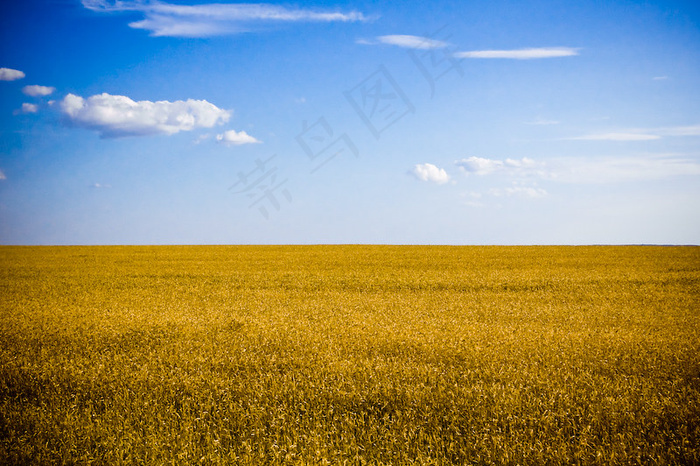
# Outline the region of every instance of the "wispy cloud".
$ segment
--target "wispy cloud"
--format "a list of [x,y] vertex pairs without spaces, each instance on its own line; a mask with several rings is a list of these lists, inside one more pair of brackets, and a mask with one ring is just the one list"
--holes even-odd
[[562,47],[550,47],[548,48],[531,48],[512,50],[490,50],[472,51],[458,52],[454,55],[459,58],[480,58],[485,59],[489,58],[512,59],[517,59],[521,60],[563,57],[573,56],[578,55],[578,48]]
[[525,124],[532,125],[544,126],[549,125],[558,125],[560,122],[556,120],[550,120],[542,118],[538,118],[532,121],[526,122],[525,123]]
[[[565,183],[603,183],[665,179],[677,176],[700,176],[700,162],[697,157],[674,155],[646,155],[619,157],[561,157],[542,162],[526,158],[519,160],[508,159],[504,160],[473,157],[454,162],[466,175],[494,176],[501,177],[506,176],[520,180],[534,179]],[[510,193],[504,190],[502,196]]]
[[23,103],[20,109],[15,110],[13,113],[16,115],[24,114],[37,113],[39,108],[38,105],[29,103]]
[[108,184],[96,183],[93,184],[89,186],[92,188],[97,189],[108,189],[112,188],[112,186]]
[[464,199],[460,204],[472,207],[477,207],[479,208],[487,206],[481,199],[483,198],[483,194],[479,192],[470,191],[472,192],[463,193],[459,196]]
[[535,161],[526,157],[519,160],[515,159],[498,160],[473,156],[471,157],[455,161],[455,163],[465,174],[484,175],[488,175],[496,173],[511,174],[527,174],[531,172],[536,173],[539,166]]
[[223,133],[216,136],[216,140],[221,143],[228,145],[239,145],[260,143],[262,142],[253,137],[249,135],[244,131],[237,132],[234,130],[228,130]]
[[422,164],[416,164],[411,172],[414,176],[420,180],[442,184],[449,182],[450,178],[446,171],[430,163],[426,163]]
[[6,177],[6,176],[2,170],[0,170],[0,181],[8,179]]
[[37,85],[29,85],[23,87],[22,92],[26,95],[34,97],[38,97],[47,96],[51,94],[55,91],[54,87],[45,86]]
[[7,68],[0,68],[0,81],[12,81],[21,79],[25,77],[25,73],[21,71],[13,69]]
[[658,76],[651,78],[656,81],[665,80],[669,79],[668,78],[668,76]]
[[198,128],[210,128],[228,121],[231,112],[219,108],[205,100],[170,101],[135,101],[125,96],[113,95],[103,93],[86,99],[69,93],[60,103],[60,108],[67,121],[73,125],[98,131],[105,138],[162,134],[172,134],[182,131],[187,131]]
[[641,155],[636,157],[604,157],[564,158],[556,159],[547,164],[550,178],[558,182],[575,183],[600,183],[657,180],[681,176],[700,176],[700,163],[696,158],[673,155]]
[[358,44],[371,45],[381,44],[392,45],[404,48],[427,50],[443,48],[448,47],[450,44],[446,42],[419,36],[409,35],[385,35],[377,37],[376,41],[370,41],[361,39],[357,41]]
[[515,184],[513,186],[502,188],[496,188],[489,190],[489,194],[496,197],[518,197],[530,199],[536,199],[546,197],[548,193],[545,189],[535,186],[522,186]]
[[595,133],[565,139],[569,140],[604,141],[644,141],[657,140],[666,137],[700,136],[700,125],[692,125],[688,126],[667,127],[655,128],[641,128],[624,130],[617,132]]
[[266,22],[349,22],[366,21],[368,18],[360,12],[354,11],[348,12],[291,8],[268,4],[199,4],[191,5],[173,4],[155,1],[119,1],[97,0],[82,0],[83,6],[93,11],[112,12],[124,11],[142,13],[145,19],[129,23],[130,28],[149,30],[152,36],[189,37],[205,37],[234,34],[247,30],[252,24]]
[[669,127],[657,128],[654,132],[662,136],[700,136],[700,125],[693,125],[689,126],[685,126]]
[[571,140],[605,141],[643,141],[656,140],[661,138],[661,136],[653,134],[636,133],[630,132],[631,133],[617,132],[612,132],[610,133],[606,133],[592,134],[569,138]]
[[210,134],[200,134],[193,142],[193,144],[197,145],[211,138],[213,136]]

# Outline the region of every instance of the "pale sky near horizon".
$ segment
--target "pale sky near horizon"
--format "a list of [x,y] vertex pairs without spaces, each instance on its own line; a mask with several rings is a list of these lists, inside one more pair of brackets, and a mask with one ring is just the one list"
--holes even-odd
[[689,1],[464,1],[408,2],[330,1],[251,4],[195,1],[17,0],[0,4],[1,39],[0,66],[0,244],[264,244],[327,243],[456,244],[700,244],[700,3]]

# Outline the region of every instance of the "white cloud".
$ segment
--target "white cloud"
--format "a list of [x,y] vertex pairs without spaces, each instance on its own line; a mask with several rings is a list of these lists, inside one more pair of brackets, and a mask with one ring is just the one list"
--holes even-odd
[[7,68],[0,68],[0,81],[12,81],[21,79],[25,77],[25,73],[21,71],[13,69]]
[[419,180],[433,182],[439,184],[444,184],[448,182],[450,178],[446,171],[430,163],[426,163],[422,164],[416,164],[411,173],[415,175]]
[[542,188],[534,186],[523,186],[513,185],[515,186],[504,188],[494,188],[489,191],[490,194],[497,197],[519,197],[531,199],[543,198],[548,195],[547,191]]
[[553,160],[547,164],[551,179],[559,182],[572,183],[602,183],[655,180],[663,179],[680,176],[700,176],[700,163],[696,158],[673,155],[641,155],[634,157],[597,157],[575,158],[561,158]]
[[[700,162],[697,157],[673,155],[646,155],[622,157],[563,157],[551,159],[546,162],[536,162],[528,157],[520,160],[507,159],[503,161],[476,157],[461,160],[454,162],[465,174],[514,176],[520,179],[537,179],[565,183],[607,183],[663,179],[678,176],[700,176]],[[514,191],[509,194],[528,194]],[[502,195],[508,195],[509,191],[503,190]]]
[[484,175],[492,173],[499,170],[503,167],[503,161],[495,160],[472,156],[466,159],[462,159],[461,161],[456,161],[455,164],[467,173],[473,173],[479,175]]
[[652,79],[657,81],[662,80],[667,80],[668,78],[668,76],[656,76],[658,77],[653,77]]
[[472,207],[479,207],[477,208],[485,207],[485,204],[480,200],[483,198],[483,194],[478,192],[469,192],[465,193],[460,193],[460,197],[464,199],[460,204]]
[[518,174],[516,173],[524,174],[537,169],[537,165],[535,161],[526,157],[519,160],[513,159],[506,159],[505,161],[472,156],[461,160],[455,161],[455,164],[464,172],[468,174],[482,175],[487,175],[499,172],[501,173]]
[[[519,181],[521,188],[524,180],[542,180],[550,182],[582,184],[615,183],[633,181],[661,180],[681,176],[700,176],[700,155],[686,156],[675,154],[641,154],[637,156],[615,157],[606,156],[590,157],[560,157],[541,162],[526,158],[518,160],[508,159],[504,161],[477,157],[472,157],[454,162],[466,174],[508,176]],[[519,189],[513,190],[503,189],[492,192],[503,196],[516,195],[534,197],[546,194],[538,189],[532,190]]]
[[615,132],[611,133],[593,134],[570,138],[572,140],[606,141],[647,141],[660,139],[660,135],[629,132],[623,133]]
[[7,179],[6,176],[2,170],[0,170],[0,180],[5,180]]
[[532,125],[542,125],[540,126],[549,125],[558,125],[560,122],[556,120],[549,120],[541,118],[538,118],[534,120],[529,122],[525,122],[525,124]]
[[658,134],[664,136],[700,136],[700,125],[694,125],[692,126],[687,126],[671,127],[659,128],[654,131]]
[[38,105],[29,103],[23,103],[20,109],[14,111],[13,113],[16,115],[20,114],[24,114],[37,113],[38,111]]
[[108,184],[95,183],[90,186],[91,188],[100,189],[108,189],[112,188],[112,186]]
[[578,48],[562,47],[550,47],[548,48],[530,48],[515,50],[488,50],[476,51],[458,52],[454,55],[459,58],[489,58],[518,59],[520,60],[531,59],[551,58],[573,56],[578,55]]
[[504,164],[506,168],[517,168],[515,169],[524,168],[531,168],[536,165],[535,161],[526,157],[519,160],[509,158],[505,160]]
[[657,140],[663,137],[674,136],[700,136],[700,125],[692,125],[688,126],[667,127],[646,129],[631,129],[621,132],[615,132],[592,134],[569,138],[568,140],[610,141],[644,141]]
[[249,135],[244,131],[237,132],[234,130],[228,130],[223,133],[216,136],[216,140],[227,145],[240,145],[249,144],[260,143],[262,142],[253,137]]
[[55,91],[54,87],[35,85],[27,85],[29,86],[24,86],[22,90],[24,94],[35,97],[46,96],[50,95]]
[[[380,43],[397,46],[405,48],[418,49],[425,49],[423,50],[442,48],[449,46],[449,44],[445,42],[424,37],[409,35],[384,35],[377,38]],[[367,41],[359,43],[370,45],[372,44]]]
[[204,141],[205,141],[211,138],[212,135],[210,134],[204,134],[200,135],[192,142],[197,145]]
[[86,99],[69,93],[60,103],[61,111],[69,122],[76,126],[98,131],[102,137],[117,137],[159,134],[172,134],[197,128],[208,128],[227,122],[230,117],[230,112],[219,108],[205,100],[170,101],[135,101],[125,96],[113,95],[103,93]]
[[366,21],[367,19],[362,13],[355,11],[345,12],[290,8],[269,4],[207,4],[185,5],[153,1],[128,1],[82,0],[83,6],[91,10],[104,12],[127,11],[141,12],[145,19],[128,24],[132,28],[148,30],[152,36],[193,37],[206,37],[239,33],[246,30],[246,24],[261,22],[347,22]]

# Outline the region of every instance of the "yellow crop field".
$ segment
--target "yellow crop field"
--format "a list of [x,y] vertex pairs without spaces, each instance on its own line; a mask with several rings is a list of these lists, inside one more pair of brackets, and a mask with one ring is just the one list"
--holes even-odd
[[0,464],[700,464],[700,247],[682,247],[215,246],[149,247],[0,247]]

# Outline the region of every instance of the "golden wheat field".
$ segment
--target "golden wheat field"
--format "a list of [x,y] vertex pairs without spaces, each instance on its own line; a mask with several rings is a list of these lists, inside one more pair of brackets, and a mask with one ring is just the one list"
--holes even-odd
[[4,464],[382,464],[700,464],[700,247],[210,246],[155,247],[0,247],[0,462]]

